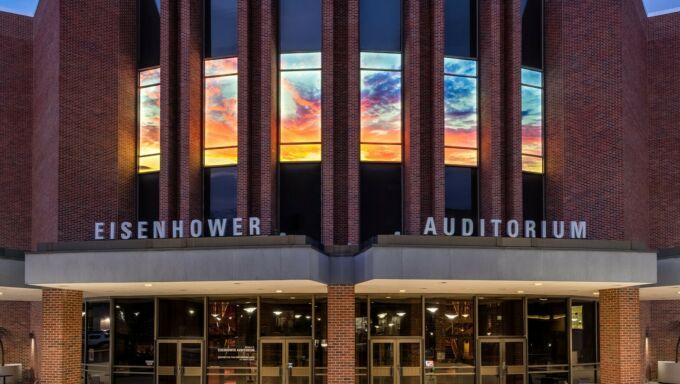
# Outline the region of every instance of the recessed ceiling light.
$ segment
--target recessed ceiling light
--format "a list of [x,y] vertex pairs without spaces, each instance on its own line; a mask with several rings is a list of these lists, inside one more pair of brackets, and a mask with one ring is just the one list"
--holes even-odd
[[433,307],[428,307],[427,309],[429,312],[434,314],[435,313],[438,311],[438,307],[431,306]]
[[0,296],[4,294],[3,292],[0,292]]
[[282,313],[282,311],[273,311],[273,314],[276,316],[280,316]]
[[384,298],[388,299],[391,299],[391,296],[387,296]]
[[536,286],[541,286],[544,284],[540,282],[537,282],[533,284]]
[[145,287],[152,287],[152,284],[148,283],[144,284]]
[[400,318],[401,317],[405,316],[406,313],[404,312],[397,312],[397,314]]
[[277,293],[282,293],[283,291],[279,289],[278,289],[274,292]]
[[379,319],[382,319],[386,317],[387,315],[387,313],[381,313],[377,315]]
[[518,290],[517,292],[518,294],[522,294],[525,292],[522,290]]
[[592,295],[599,296],[599,292],[597,291],[596,291],[592,293],[594,294]]
[[[678,291],[678,294],[680,294],[680,291]],[[1,292],[0,292],[1,295],[3,293]]]
[[404,293],[407,291],[404,289],[400,289],[399,291],[400,293]]
[[456,314],[445,314],[446,317],[450,320],[452,320],[458,317],[458,315]]
[[251,313],[253,313],[256,309],[256,307],[247,307],[243,309],[245,310],[243,311],[245,311],[250,314]]

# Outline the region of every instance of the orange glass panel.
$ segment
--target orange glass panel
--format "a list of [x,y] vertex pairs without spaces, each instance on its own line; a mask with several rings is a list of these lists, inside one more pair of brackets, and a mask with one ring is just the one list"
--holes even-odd
[[294,144],[290,145],[280,145],[280,162],[317,162],[321,161],[321,144]]
[[402,158],[402,152],[401,145],[369,144],[361,144],[360,153],[361,151],[361,161],[386,162],[400,162]]
[[401,108],[401,72],[361,70],[361,142],[386,143],[401,143],[402,112]]
[[478,159],[477,150],[475,149],[449,148],[445,148],[445,165],[466,166],[475,167],[478,163]]
[[213,76],[226,75],[237,74],[238,70],[238,59],[234,57],[232,58],[208,60],[205,61],[205,76]]
[[208,167],[217,166],[221,166],[236,165],[238,162],[238,150],[235,146],[230,148],[208,149],[204,150],[204,166]]
[[539,173],[543,173],[543,160],[541,157],[537,157],[533,156],[523,155],[522,158],[522,169],[524,172]]
[[237,76],[225,76],[227,77],[206,78],[204,94],[205,99],[204,106],[205,110],[204,121],[204,145],[206,149],[217,147],[236,146],[238,141],[237,116],[238,109],[237,86],[238,81]]
[[281,117],[280,124],[280,137],[281,143],[308,143],[321,141],[321,71],[308,71],[280,72],[281,83],[280,112]]
[[160,85],[148,87],[139,89],[139,143],[138,154],[141,156],[156,154],[160,154]]
[[153,155],[151,156],[139,157],[138,162],[138,173],[147,173],[156,172],[160,170],[160,155]]

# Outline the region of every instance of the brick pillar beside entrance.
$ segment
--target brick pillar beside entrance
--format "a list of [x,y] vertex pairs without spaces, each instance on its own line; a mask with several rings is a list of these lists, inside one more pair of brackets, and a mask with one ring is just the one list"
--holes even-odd
[[640,384],[641,358],[640,311],[639,288],[623,288],[623,289],[600,290],[600,340],[601,384]]
[[355,297],[354,286],[350,285],[330,285],[328,288],[328,384],[354,384],[355,380]]
[[43,310],[42,314],[41,357],[40,368],[42,384],[79,384],[81,380],[81,359],[82,351],[81,347],[82,327],[82,292],[56,289],[44,289],[42,295]]

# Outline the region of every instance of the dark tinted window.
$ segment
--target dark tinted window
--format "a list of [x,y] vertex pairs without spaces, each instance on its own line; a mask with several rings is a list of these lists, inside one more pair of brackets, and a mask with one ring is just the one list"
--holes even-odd
[[567,352],[568,350],[567,335],[567,304],[565,299],[533,299],[528,301],[528,359],[529,365],[541,365],[568,364]]
[[543,186],[543,174],[523,173],[523,215],[525,220],[541,221],[544,217],[543,211],[544,213],[543,201],[544,197]]
[[202,337],[204,326],[204,304],[203,299],[159,299],[158,303],[159,307],[158,312],[158,337]]
[[355,321],[356,325],[355,330],[355,341],[356,345],[355,354],[355,363],[357,376],[355,380],[356,384],[368,384],[368,337],[368,300],[365,298],[357,298],[355,302]]
[[238,26],[237,23],[237,0],[205,0],[205,35],[204,39],[205,45],[205,58],[216,57],[233,56],[237,55]]
[[543,0],[522,0],[522,65],[538,69],[543,69]]
[[138,220],[143,221],[151,221],[158,220],[159,216],[159,172],[138,175]]
[[422,303],[420,299],[403,299],[401,300],[371,300],[370,306],[371,319],[370,328],[372,336],[422,336]]
[[360,206],[361,228],[361,242],[366,241],[379,234],[393,234],[401,229],[402,216],[401,211],[402,206],[401,169],[401,164],[382,164],[362,163],[360,170],[360,191],[361,199]]
[[446,216],[452,218],[470,218],[475,219],[477,216],[477,168],[453,167],[450,166],[445,168],[445,200]]
[[108,302],[96,302],[86,303],[85,330],[85,363],[100,363],[109,362],[110,330],[111,330],[110,307],[110,303]]
[[160,7],[159,0],[138,0],[138,57],[137,64],[139,69],[157,66],[160,64]]
[[520,336],[524,335],[524,308],[522,299],[503,299],[499,298],[485,299],[480,298],[478,306],[478,334],[481,336]]
[[313,51],[321,51],[321,0],[280,0],[279,4],[280,28],[280,52],[286,52]]
[[312,322],[311,317],[312,306],[311,299],[292,299],[288,300],[266,299],[261,299],[260,328],[260,336],[312,336]]
[[[433,362],[432,373],[439,369],[446,369],[455,365],[474,367],[475,362],[474,307],[474,300],[454,300],[435,298],[426,300],[425,307],[425,359]],[[468,368],[467,372],[474,372],[474,368]]]
[[598,361],[596,348],[597,336],[597,311],[596,309],[597,303],[593,301],[578,301],[574,300],[572,303],[571,313],[572,323],[572,348],[573,364],[579,364],[594,363]]
[[315,334],[314,339],[319,341],[313,344],[314,352],[315,365],[314,380],[314,384],[327,384],[327,378],[325,375],[328,364],[328,331],[327,327],[328,321],[328,305],[326,298],[317,298],[315,301],[314,317],[315,325]]
[[320,240],[321,210],[321,165],[317,163],[281,163],[280,168],[280,230],[287,234],[306,235],[316,240]]
[[446,0],[445,7],[445,55],[449,56],[468,57],[477,57],[477,0]]
[[148,300],[116,300],[114,312],[115,322],[115,340],[114,363],[117,365],[134,366],[146,366],[148,361],[154,361],[154,301],[150,299]]
[[360,0],[360,51],[401,52],[401,9],[402,5],[401,0]]
[[[208,334],[207,359],[209,367],[256,367],[257,335],[257,301],[254,297],[250,299],[228,300],[209,300],[208,305]],[[220,369],[218,373],[227,373],[224,369]]]
[[237,167],[221,167],[217,168],[206,168],[204,172],[205,182],[204,192],[205,194],[204,205],[206,218],[232,218],[236,217],[237,171]]

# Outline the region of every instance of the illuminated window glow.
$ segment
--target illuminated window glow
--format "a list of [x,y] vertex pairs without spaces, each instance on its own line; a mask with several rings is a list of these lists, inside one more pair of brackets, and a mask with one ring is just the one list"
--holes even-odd
[[160,68],[156,68],[139,72],[138,110],[138,173],[148,173],[160,171]]
[[361,130],[360,134],[361,148],[361,161],[380,162],[401,162],[402,156],[402,91],[401,54],[395,53],[385,53],[361,52]]
[[450,58],[445,58],[444,65],[445,74],[444,79],[445,137],[445,165],[477,167],[478,162],[478,131],[477,62],[473,60]]
[[321,52],[312,52],[310,53],[292,53],[280,55],[280,143],[279,158],[281,162],[321,162]]
[[522,168],[524,172],[528,172],[541,174],[544,172],[543,163],[543,103],[542,72],[528,69],[522,69],[522,85],[521,89],[522,93]]
[[238,140],[238,91],[237,58],[205,60],[204,109],[204,163],[205,167],[236,165],[238,161],[238,152],[237,148]]

